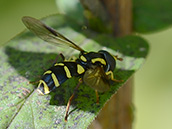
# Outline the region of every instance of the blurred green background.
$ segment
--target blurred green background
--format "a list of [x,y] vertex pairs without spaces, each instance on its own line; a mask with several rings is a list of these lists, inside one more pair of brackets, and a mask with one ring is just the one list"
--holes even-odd
[[[172,122],[172,73],[172,25],[171,27],[165,28],[157,32],[146,34],[141,34],[149,43],[151,48],[147,60],[143,66],[135,75],[135,82],[133,99],[135,106],[135,112],[134,129],[161,129],[163,128],[168,129],[172,128],[171,122]],[[6,42],[19,33],[25,28],[21,20],[21,16],[30,16],[34,17],[39,18],[53,14],[57,12],[56,4],[54,0],[15,0],[17,1],[11,0],[0,0],[0,44]]]

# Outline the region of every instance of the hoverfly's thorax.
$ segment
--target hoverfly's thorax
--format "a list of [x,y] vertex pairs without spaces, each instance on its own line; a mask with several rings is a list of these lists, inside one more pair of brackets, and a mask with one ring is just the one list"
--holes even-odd
[[80,54],[79,58],[80,62],[84,67],[89,68],[92,66],[90,65],[106,65],[106,61],[104,59],[102,54],[95,52],[87,52],[89,53],[84,53]]
[[79,57],[81,64],[87,68],[93,67],[91,66],[94,65],[102,65],[104,69],[105,72],[110,71],[110,70],[113,71],[116,65],[116,62],[112,55],[106,51],[102,50],[101,50],[97,52],[95,52],[81,53]]

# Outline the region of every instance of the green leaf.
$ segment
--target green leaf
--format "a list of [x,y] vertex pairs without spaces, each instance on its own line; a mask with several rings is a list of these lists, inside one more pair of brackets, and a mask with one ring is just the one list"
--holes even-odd
[[172,25],[172,0],[163,0],[159,1],[155,0],[134,0],[133,3],[133,12],[134,10],[133,18],[134,30],[137,32],[145,33],[148,32],[157,31],[161,29],[163,29]]
[[104,93],[100,93],[100,104],[96,104],[96,98],[94,90],[87,86],[82,84],[78,90],[70,108],[70,114],[68,118],[68,122],[64,121],[65,110],[67,102],[78,82],[78,78],[74,78],[70,79],[48,95],[43,96],[39,96],[36,91],[36,84],[29,84],[30,81],[37,81],[44,71],[53,65],[53,61],[61,51],[67,58],[74,54],[76,56],[80,53],[70,48],[66,48],[54,47],[53,45],[46,43],[28,31],[25,31],[20,34],[0,48],[0,76],[1,74],[0,83],[0,128],[72,128],[87,128],[89,124],[93,121],[103,106],[110,98],[132,75],[143,63],[148,52],[149,47],[145,40],[137,36],[128,36],[121,38],[115,38],[109,35],[104,35],[93,32],[90,30],[83,30],[81,25],[72,19],[64,15],[54,15],[43,19],[45,23],[57,30],[64,35],[86,50],[91,51],[97,51],[104,48],[113,54],[123,58],[122,62],[117,61],[117,67],[114,72],[115,78],[124,80],[124,83],[115,83],[111,86],[110,90]]

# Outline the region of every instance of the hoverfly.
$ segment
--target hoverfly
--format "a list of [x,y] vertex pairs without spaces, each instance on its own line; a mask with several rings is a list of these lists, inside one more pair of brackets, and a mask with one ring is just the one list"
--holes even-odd
[[[49,93],[54,89],[59,86],[68,79],[69,79],[75,76],[76,77],[80,77],[79,82],[76,88],[77,90],[80,85],[83,82],[87,85],[94,89],[96,93],[97,103],[99,103],[99,99],[98,92],[103,92],[107,91],[110,87],[110,81],[119,82],[123,81],[121,80],[114,79],[113,72],[116,66],[116,61],[119,60],[121,61],[123,59],[112,55],[108,52],[104,50],[101,50],[97,52],[87,52],[78,46],[73,42],[65,37],[61,34],[43,23],[41,21],[31,17],[26,16],[22,18],[23,22],[28,29],[35,34],[40,38],[47,42],[57,45],[59,44],[66,45],[80,51],[79,57],[74,60],[65,60],[64,56],[61,54],[63,61],[61,62],[56,63],[43,74],[42,78],[39,82],[38,87],[38,91],[42,94],[44,95]],[[69,99],[67,104],[65,117],[65,121],[67,121],[68,113],[70,105],[75,93],[73,93],[71,97]]]

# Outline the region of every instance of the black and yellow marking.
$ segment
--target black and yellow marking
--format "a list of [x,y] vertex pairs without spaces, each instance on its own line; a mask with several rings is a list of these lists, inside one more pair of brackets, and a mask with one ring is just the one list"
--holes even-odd
[[85,71],[85,69],[79,64],[77,64],[77,73],[79,74],[83,74]]
[[99,62],[104,65],[106,65],[106,61],[102,58],[95,58],[91,59],[91,61],[92,63]]
[[59,82],[55,74],[53,72],[51,75],[53,80],[56,87],[60,86]]
[[62,63],[58,63],[54,64],[54,66],[64,66],[64,64]]
[[64,71],[65,69],[66,75],[69,79],[70,78],[72,77],[70,72],[67,66],[64,66]]
[[74,76],[78,76],[84,73],[85,71],[85,70],[81,65],[77,63],[72,61],[73,62],[69,61],[65,61],[63,62],[57,63],[49,69],[42,75],[44,75],[38,87],[39,91],[43,93],[41,94],[47,94],[51,91],[56,87],[58,87],[64,82],[68,79]]
[[88,60],[82,55],[81,54],[80,59],[85,62]]
[[51,74],[52,72],[53,71],[49,70],[47,71],[42,75],[48,74]]
[[48,94],[50,91],[48,85],[46,84],[44,80],[40,80],[38,85],[38,89],[39,93],[43,94],[41,95]]

